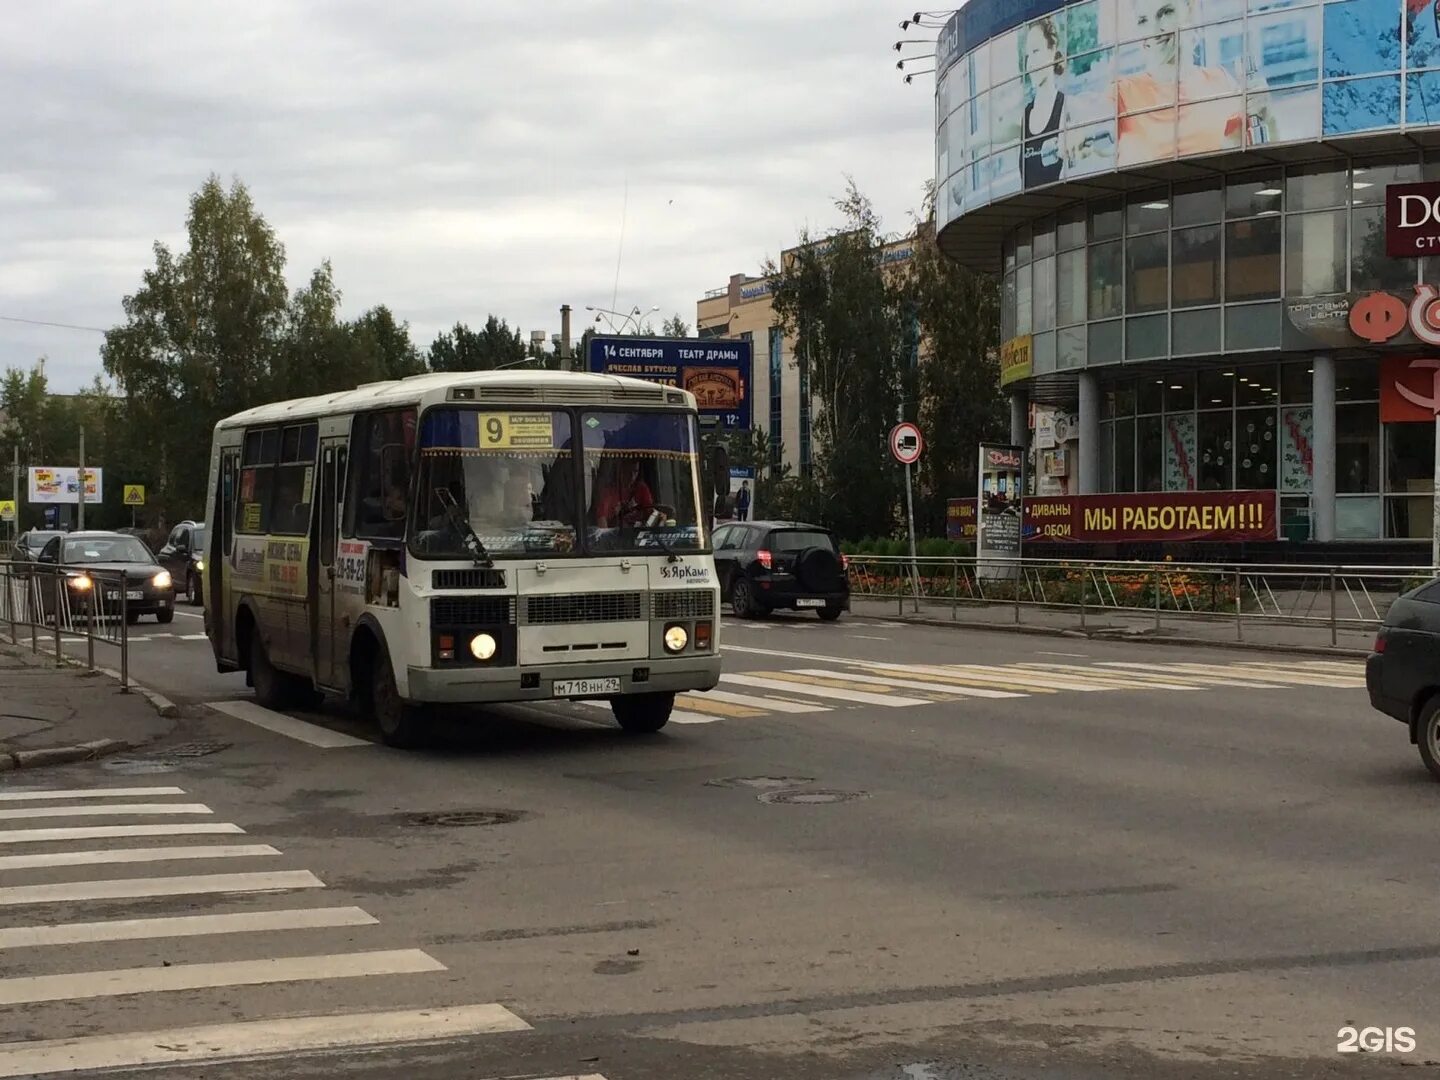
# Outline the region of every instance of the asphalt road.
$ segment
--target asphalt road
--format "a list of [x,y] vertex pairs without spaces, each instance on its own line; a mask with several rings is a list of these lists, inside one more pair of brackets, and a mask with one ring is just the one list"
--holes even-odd
[[[0,1078],[57,1068],[177,1061],[159,1075],[190,1078],[602,1077],[606,1080],[952,1080],[1423,1075],[1440,1056],[1440,1020],[1430,1014],[1440,967],[1431,825],[1440,797],[1398,724],[1368,710],[1357,664],[1260,654],[795,618],[725,626],[725,696],[695,696],[659,737],[625,737],[603,711],[574,703],[455,714],[428,750],[404,753],[372,744],[368,727],[339,711],[292,718],[286,735],[204,707],[248,698],[241,677],[215,675],[198,621],[184,616],[168,627],[141,624],[131,657],[136,679],[183,702],[186,719],[172,745],[129,758],[5,779],[0,805]],[[1337,1053],[1344,1026],[1415,1029],[1414,1052]],[[150,833],[19,835],[32,829],[136,826]],[[351,736],[332,748],[311,745],[316,732]],[[295,1019],[365,1013],[360,1021]]]

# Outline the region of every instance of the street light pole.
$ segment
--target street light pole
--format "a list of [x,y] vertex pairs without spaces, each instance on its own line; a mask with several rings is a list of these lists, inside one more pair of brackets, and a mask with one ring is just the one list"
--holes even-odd
[[82,426],[79,431],[78,472],[78,496],[77,529],[82,532],[85,528],[85,502],[86,488],[85,457],[85,435],[84,430]]

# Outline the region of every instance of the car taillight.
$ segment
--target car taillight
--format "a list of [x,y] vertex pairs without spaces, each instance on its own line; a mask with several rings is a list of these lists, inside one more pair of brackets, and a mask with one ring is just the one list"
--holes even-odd
[[772,557],[770,551],[761,549],[757,553],[757,560],[764,569],[769,570],[772,568]]
[[848,571],[850,563],[848,555],[842,553],[840,557],[842,565],[842,570]]
[[1373,652],[1378,653],[1384,653],[1386,645],[1386,639],[1383,630],[1377,633],[1373,648]]

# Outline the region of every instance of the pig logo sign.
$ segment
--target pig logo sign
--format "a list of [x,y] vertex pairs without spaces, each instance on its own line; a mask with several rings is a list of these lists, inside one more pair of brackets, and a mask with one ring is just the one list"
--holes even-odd
[[1431,252],[1440,252],[1440,182],[1386,185],[1385,227],[1387,256],[1400,258],[1415,258]]

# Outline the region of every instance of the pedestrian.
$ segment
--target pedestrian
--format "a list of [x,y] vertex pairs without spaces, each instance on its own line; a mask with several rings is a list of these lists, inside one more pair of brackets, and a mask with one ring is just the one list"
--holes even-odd
[[747,520],[751,499],[751,494],[748,485],[748,480],[744,480],[737,495],[735,504],[736,512],[736,520],[743,521]]

